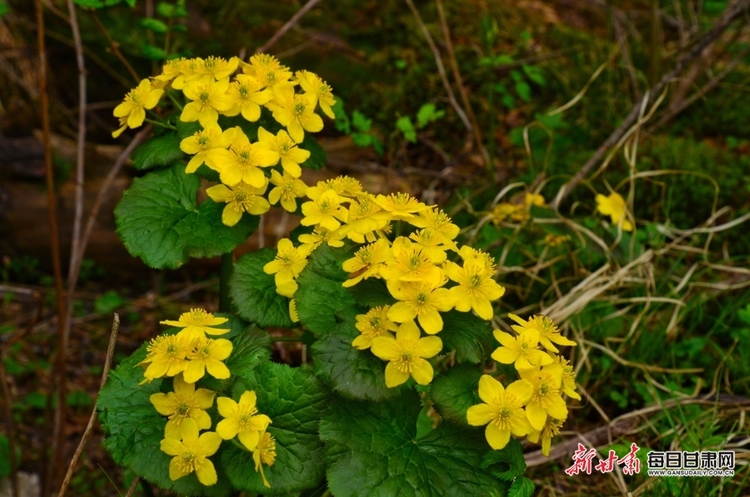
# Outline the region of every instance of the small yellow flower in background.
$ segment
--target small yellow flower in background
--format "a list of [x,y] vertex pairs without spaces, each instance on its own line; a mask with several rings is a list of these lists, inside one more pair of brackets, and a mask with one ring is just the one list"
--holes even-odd
[[566,419],[568,413],[566,405],[562,398],[560,390],[562,370],[559,366],[552,364],[541,371],[537,368],[519,370],[520,377],[533,385],[533,393],[526,406],[526,414],[530,424],[536,430],[542,430],[548,416],[558,419]]
[[457,225],[453,224],[451,218],[440,209],[436,208],[429,208],[419,212],[416,220],[409,221],[414,225],[421,228],[428,228],[435,231],[436,236],[440,237],[443,243],[448,244],[458,236],[460,229]]
[[542,455],[549,456],[550,453],[551,439],[558,434],[563,424],[563,420],[559,420],[551,417],[548,417],[542,430],[533,430],[529,432],[527,438],[530,442],[538,444],[541,436]]
[[153,338],[147,347],[148,355],[139,365],[148,365],[144,373],[145,378],[144,382],[149,382],[156,378],[160,378],[164,376],[174,376],[182,372],[186,369],[188,362],[186,358],[190,348],[190,341],[180,334],[175,335],[163,335]]
[[214,185],[206,190],[207,195],[216,203],[227,203],[222,213],[222,223],[228,226],[234,226],[241,218],[244,212],[254,215],[261,215],[270,210],[270,204],[262,195],[265,191],[267,187],[267,183],[261,188],[257,188],[245,183],[241,182],[230,188],[222,184]]
[[453,308],[454,301],[449,291],[441,287],[443,282],[436,284],[430,281],[421,281],[423,282],[400,283],[396,285],[389,285],[390,294],[399,301],[392,306],[387,317],[396,322],[401,323],[417,318],[424,331],[429,334],[435,334],[443,329],[443,320],[438,311],[445,312]]
[[219,113],[229,110],[233,105],[233,100],[227,93],[229,86],[229,80],[225,79],[218,81],[214,81],[213,78],[203,78],[186,84],[183,90],[184,95],[192,101],[186,104],[180,116],[180,120],[184,122],[190,122],[199,121],[204,128],[212,124],[217,124]]
[[186,419],[190,419],[194,421],[199,429],[205,430],[211,428],[211,419],[206,410],[212,406],[215,393],[210,390],[201,388],[196,390],[195,385],[184,380],[182,374],[174,377],[173,392],[166,393],[155,393],[150,396],[150,401],[159,413],[169,418],[165,428],[165,438],[174,438],[178,440],[183,437],[182,428]]
[[415,282],[424,281],[439,286],[444,279],[443,274],[441,269],[434,265],[430,257],[422,251],[421,247],[413,243],[407,237],[399,237],[393,242],[392,249],[392,258],[380,272],[383,277],[387,280],[389,287],[398,285],[401,282]]
[[458,285],[449,289],[455,301],[455,307],[458,311],[465,312],[472,310],[481,318],[485,320],[491,320],[494,314],[491,302],[501,298],[505,292],[505,288],[492,279],[494,272],[488,272],[484,263],[480,258],[465,260],[462,267],[452,262],[447,262],[444,266],[445,274]]
[[204,63],[202,58],[195,58],[183,59],[180,65],[180,73],[176,76],[172,82],[172,87],[175,89],[182,90],[187,83],[195,80],[201,77],[200,71],[204,68]]
[[271,166],[278,163],[279,157],[275,152],[259,147],[255,144],[251,144],[248,138],[238,127],[235,132],[235,137],[231,145],[228,160],[219,167],[220,177],[221,182],[231,187],[242,181],[256,188],[262,188],[266,185],[268,180],[260,168]]
[[281,124],[286,127],[291,138],[297,143],[301,143],[304,138],[304,131],[317,132],[322,130],[324,124],[321,117],[314,112],[315,104],[314,100],[305,94],[295,94],[293,87],[285,87],[283,91],[276,91],[276,104],[273,109],[273,117]]
[[263,271],[267,274],[274,274],[278,293],[284,296],[292,297],[297,288],[296,279],[307,264],[310,251],[310,246],[295,247],[289,238],[280,239],[277,245],[277,253],[275,259],[264,265]]
[[555,235],[550,233],[546,235],[543,242],[546,246],[551,247],[556,247],[571,239],[570,235]]
[[222,440],[215,432],[205,432],[199,436],[199,429],[196,423],[191,419],[184,419],[182,430],[182,440],[167,438],[161,441],[160,446],[161,450],[170,456],[174,456],[170,462],[169,469],[169,476],[173,481],[195,472],[198,479],[203,485],[209,486],[215,484],[218,478],[214,465],[208,458],[217,452]]
[[333,191],[329,190],[322,194],[317,200],[313,200],[303,203],[301,207],[304,218],[299,222],[304,226],[319,225],[330,230],[337,230],[341,225],[340,221],[346,221],[348,213],[346,209],[341,204],[341,198]]
[[223,113],[228,116],[235,116],[241,113],[243,117],[249,121],[254,122],[260,118],[261,112],[260,106],[268,103],[273,97],[273,93],[269,90],[262,90],[262,86],[260,82],[252,76],[244,74],[236,75],[235,81],[230,84],[228,94],[233,101],[233,106],[228,110]]
[[615,192],[613,192],[607,197],[601,194],[597,194],[595,198],[597,205],[597,210],[602,214],[610,216],[612,224],[618,225],[622,219],[622,231],[633,231],[633,224],[626,218],[627,206],[622,196]]
[[389,305],[371,308],[365,315],[356,315],[356,328],[360,331],[361,335],[355,338],[352,343],[352,346],[360,350],[364,350],[371,347],[373,339],[379,336],[387,336],[392,337],[390,331],[396,331],[399,326],[388,318]]
[[496,329],[493,333],[495,337],[502,346],[496,349],[492,354],[493,359],[503,364],[514,364],[516,369],[520,371],[522,370],[549,364],[553,362],[549,355],[538,348],[539,340],[539,333],[533,329],[528,329],[516,337]]
[[544,207],[546,204],[544,197],[540,194],[528,192],[526,192],[524,196],[524,204],[528,209],[532,205],[542,207]]
[[307,187],[303,181],[291,175],[285,170],[283,176],[275,170],[271,170],[271,175],[270,182],[276,186],[270,192],[268,198],[269,202],[274,205],[280,201],[282,207],[289,212],[295,212],[297,208],[296,198],[304,197]]
[[317,75],[308,71],[301,70],[295,72],[295,77],[303,91],[309,96],[313,106],[317,103],[321,109],[329,118],[334,119],[335,117],[331,108],[336,102],[333,96],[331,87]]
[[572,366],[568,360],[560,356],[556,356],[555,361],[552,365],[544,366],[543,370],[553,367],[559,366],[562,370],[561,383],[561,387],[564,393],[570,397],[581,401],[580,395],[575,391],[576,387],[575,378],[575,372]]
[[310,246],[310,252],[324,243],[332,247],[342,247],[344,244],[340,230],[332,231],[320,226],[316,226],[312,233],[299,235],[298,240],[303,245]]
[[231,330],[223,328],[215,328],[215,326],[221,325],[227,322],[229,318],[217,317],[203,309],[199,308],[194,308],[189,311],[181,314],[177,321],[169,320],[162,321],[159,323],[179,328],[183,328],[178,335],[184,338],[190,345],[194,340],[204,338],[205,334],[214,335],[222,335],[227,333]]
[[354,257],[345,261],[342,265],[343,270],[350,273],[349,278],[341,284],[345,287],[351,287],[358,283],[363,279],[373,277],[380,278],[382,269],[384,269],[385,265],[392,257],[390,246],[386,239],[380,239],[375,242],[364,246],[355,253]]
[[558,349],[553,344],[553,342],[559,345],[571,346],[575,346],[576,342],[572,341],[561,335],[559,329],[550,318],[542,315],[536,315],[526,321],[514,314],[510,313],[509,317],[519,325],[512,325],[511,328],[520,334],[528,330],[533,330],[537,332],[539,337],[539,341],[546,350],[557,353]]
[[129,128],[136,128],[142,125],[145,118],[145,110],[154,108],[158,103],[163,93],[162,89],[153,89],[150,80],[144,78],[137,87],[131,90],[126,96],[123,102],[116,107],[113,112],[114,116],[120,118],[127,118],[127,124]]
[[260,432],[264,431],[272,421],[267,415],[259,414],[256,406],[257,398],[254,391],[246,391],[241,395],[239,403],[227,397],[217,397],[217,405],[219,413],[224,419],[218,423],[216,430],[219,436],[225,440],[229,440],[237,436],[241,443],[249,450],[254,450],[258,444],[260,436]]
[[522,436],[528,434],[532,429],[523,408],[532,396],[533,388],[527,380],[519,380],[510,384],[507,389],[497,380],[488,375],[482,375],[479,381],[479,396],[483,403],[469,407],[467,411],[467,420],[469,425],[480,426],[487,424],[485,435],[488,442],[493,449],[499,450],[505,447],[509,441],[511,435]]
[[[391,214],[392,220],[403,220],[411,223],[418,222],[415,214],[430,209],[430,207],[419,201],[407,193],[394,193],[387,196],[380,194],[375,197],[375,201],[382,209]],[[414,224],[419,227],[424,227],[417,224]]]
[[388,336],[379,336],[372,339],[371,351],[378,357],[388,362],[385,371],[385,381],[388,388],[395,387],[404,383],[412,376],[419,385],[427,385],[432,381],[434,372],[430,363],[426,360],[438,354],[442,349],[442,341],[436,336],[422,337],[419,329],[414,321],[410,320],[400,325],[396,333],[396,337]]
[[226,379],[230,377],[230,372],[226,365],[222,362],[229,357],[233,349],[233,345],[229,340],[223,339],[215,339],[203,338],[194,342],[191,350],[188,355],[189,362],[184,374],[185,381],[189,383],[194,383],[204,376],[206,371],[215,378],[220,379]]
[[509,219],[515,222],[522,222],[527,220],[531,217],[527,205],[503,202],[495,206],[492,212],[493,221],[495,224],[499,224],[508,219]]
[[218,171],[225,164],[229,162],[230,157],[230,153],[227,149],[232,143],[235,137],[236,129],[232,128],[222,131],[218,124],[213,124],[200,131],[195,132],[193,135],[182,140],[180,144],[180,149],[187,154],[193,155],[186,168],[186,173],[193,173],[204,163],[209,167]]
[[240,60],[236,57],[231,57],[228,61],[220,57],[210,56],[203,60],[203,65],[198,67],[197,72],[198,74],[211,76],[217,81],[225,79],[235,72],[238,67]]
[[264,486],[268,488],[271,488],[263,472],[263,464],[264,464],[270,467],[274,464],[276,456],[276,446],[274,437],[270,433],[263,431],[260,435],[257,447],[253,452],[253,456],[256,472],[260,472]]
[[269,150],[278,154],[281,160],[282,168],[293,177],[298,178],[301,176],[301,169],[300,164],[306,161],[311,155],[309,151],[298,148],[287,132],[282,129],[275,135],[260,127],[258,131],[258,139],[257,146]]

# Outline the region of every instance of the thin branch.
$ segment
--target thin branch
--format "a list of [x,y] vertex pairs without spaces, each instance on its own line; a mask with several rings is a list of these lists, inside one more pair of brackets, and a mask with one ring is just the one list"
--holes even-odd
[[650,95],[657,99],[669,83],[685,69],[694,59],[700,55],[707,46],[715,40],[727,29],[729,25],[746,11],[750,5],[750,0],[741,0],[728,7],[721,19],[694,44],[693,48],[679,59],[674,68],[649,90],[645,93],[643,98],[634,105],[619,127],[613,131],[605,141],[569,182],[562,186],[555,199],[550,205],[553,209],[557,210],[560,204],[574,188],[590,171],[613,146],[615,146],[637,120],[641,109],[648,101]]
[[484,160],[486,167],[494,169],[489,155],[484,145],[482,135],[468,97],[458,65],[448,25],[441,0],[436,0],[436,4],[450,62],[453,75],[460,92],[463,104],[473,129],[473,134],[478,148]]
[[7,421],[7,434],[9,453],[11,475],[10,475],[13,497],[19,497],[19,489],[18,470],[16,458],[15,430],[12,412],[12,400],[10,391],[8,387],[5,366],[5,346],[0,349],[0,379],[4,411],[4,415]]
[[95,10],[91,9],[90,13],[97,26],[104,35],[110,45],[110,49],[115,56],[121,61],[135,81],[137,85],[141,80],[137,73],[131,65],[119,50],[119,44],[114,40],[112,38],[106,28],[101,22]]
[[434,56],[438,71],[449,98],[451,104],[468,131],[474,133],[473,127],[466,114],[457,101],[453,91],[448,80],[441,56],[431,36],[418,11],[411,0],[405,0],[416,19],[419,26]]
[[[89,420],[79,444],[71,461],[57,497],[63,497],[69,485],[78,461],[91,435],[97,416],[96,404],[93,409]],[[111,362],[116,344],[120,323],[119,316],[116,312],[114,315],[110,338],[101,379],[99,392],[101,392],[107,382],[108,374],[111,366]]]
[[321,0],[309,0],[289,21],[285,24],[262,46],[257,49],[254,53],[261,53],[265,52],[270,48],[285,34],[295,25],[297,24],[301,17],[318,4]]

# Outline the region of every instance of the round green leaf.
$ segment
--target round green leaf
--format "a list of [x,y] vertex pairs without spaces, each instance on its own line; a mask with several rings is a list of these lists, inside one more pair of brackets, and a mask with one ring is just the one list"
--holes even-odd
[[274,259],[277,252],[269,247],[249,253],[241,257],[235,264],[234,269],[230,282],[230,296],[238,314],[246,320],[257,324],[262,327],[273,327],[292,328],[293,324],[289,315],[289,299],[277,293],[273,274],[265,274],[263,267]]

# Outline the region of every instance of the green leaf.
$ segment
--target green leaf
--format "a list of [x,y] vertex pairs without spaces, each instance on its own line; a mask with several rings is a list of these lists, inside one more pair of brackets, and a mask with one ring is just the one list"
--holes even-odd
[[357,496],[372,495],[427,496],[464,495],[478,496],[504,495],[508,488],[480,466],[487,444],[481,430],[465,430],[445,422],[419,439],[416,435],[420,404],[416,392],[408,391],[399,397],[387,402],[371,403],[352,401],[334,397],[320,422],[320,437],[326,444],[327,478],[331,492],[335,495]]
[[437,120],[445,116],[445,111],[437,111],[435,105],[431,103],[428,103],[421,106],[417,114],[417,128],[423,128],[428,124]]
[[466,412],[469,407],[481,403],[478,393],[478,383],[482,373],[481,369],[469,364],[461,364],[453,367],[446,372],[436,376],[432,384],[431,393],[435,408],[444,420],[463,426],[467,426]]
[[225,204],[217,204],[210,200],[204,201],[200,206],[196,206],[196,194],[200,184],[198,176],[185,174],[182,164],[171,168],[152,172],[141,178],[136,178],[115,209],[117,232],[131,255],[139,257],[149,266],[158,269],[179,267],[191,257],[214,257],[230,251],[247,239],[258,226],[258,217],[245,214],[235,226],[229,227],[222,224],[220,217]]
[[453,310],[442,314],[444,327],[440,334],[445,350],[454,350],[456,354],[456,359],[459,363],[468,362],[476,364],[482,362],[491,352],[493,346],[492,339],[492,327],[490,323],[469,312],[461,312]]
[[159,135],[153,137],[136,148],[131,157],[135,168],[139,170],[146,170],[156,168],[162,166],[168,166],[183,159],[184,155],[180,148],[180,138],[174,131],[167,131]]
[[265,494],[295,492],[315,487],[324,480],[325,473],[323,445],[318,435],[319,421],[322,412],[327,405],[330,394],[320,383],[309,368],[292,368],[286,365],[266,362],[249,374],[238,375],[248,390],[254,390],[257,395],[257,406],[259,413],[268,415],[273,420],[267,431],[276,438],[276,459],[274,465],[264,467],[264,473],[271,486],[270,490],[264,487],[259,473],[255,472],[252,454],[234,445],[228,446],[222,457],[222,463],[232,484],[236,489]]
[[346,309],[351,309],[356,303],[352,295],[341,284],[348,279],[348,275],[342,268],[343,262],[352,257],[355,248],[353,244],[349,243],[341,248],[333,248],[327,245],[323,245],[316,249],[311,255],[307,265],[298,278],[299,288],[295,294],[295,300],[300,321],[312,331],[317,334],[326,334],[332,332],[341,320],[339,314]]
[[309,151],[311,155],[307,160],[300,164],[302,167],[315,170],[319,170],[326,166],[327,162],[327,156],[325,152],[318,142],[313,137],[310,133],[305,133],[303,141],[299,144],[299,148]]
[[[486,453],[482,460],[481,467],[484,469],[488,469],[498,478],[505,481],[512,481],[516,478],[522,475],[526,467],[520,442],[516,438],[511,438],[507,446],[499,451],[490,451]],[[498,463],[501,463],[502,471],[498,467]]]
[[525,477],[521,476],[516,479],[512,484],[508,492],[508,497],[532,497],[535,487],[534,483],[529,479]]
[[[200,495],[221,497],[229,495],[231,490],[227,477],[220,465],[216,465],[218,476],[218,484],[206,487],[199,483],[194,472],[173,482],[169,477],[169,464],[172,457],[160,451],[160,441],[162,440],[167,419],[159,414],[150,402],[149,396],[161,391],[162,382],[171,384],[171,380],[158,379],[148,384],[137,385],[143,378],[143,369],[137,365],[146,357],[146,343],[132,355],[123,361],[109,376],[109,381],[100,394],[97,403],[97,408],[105,436],[105,446],[112,456],[116,463],[128,467],[139,476],[167,490],[171,490],[180,495],[196,496]],[[214,463],[218,462],[218,456],[212,456]]]
[[241,257],[235,264],[234,269],[230,282],[230,296],[238,313],[243,319],[257,324],[262,327],[273,327],[292,328],[293,324],[289,315],[289,299],[276,293],[276,286],[274,280],[274,275],[266,274],[262,268],[276,257],[276,251],[270,248],[264,248],[258,251],[249,253]]
[[328,386],[338,393],[349,398],[361,399],[382,400],[395,396],[406,387],[392,388],[386,387],[384,374],[385,363],[374,355],[368,350],[358,350],[351,345],[352,341],[361,333],[354,327],[356,313],[353,312],[330,333],[326,334],[312,345],[310,349],[313,355],[315,372]]
[[74,3],[84,8],[91,8],[96,9],[104,7],[104,3],[100,0],[74,0]]
[[[184,122],[178,119],[174,122],[177,129],[177,134],[180,140],[186,138],[203,129],[198,121],[192,122]],[[221,129],[227,129],[225,126]],[[179,142],[178,147],[179,149]]]
[[351,133],[351,122],[345,110],[344,105],[343,99],[337,95],[335,104],[331,108],[334,114],[335,119],[334,121],[334,125],[337,130],[343,133],[347,134]]
[[232,340],[234,347],[230,356],[225,363],[227,367],[234,376],[242,377],[248,375],[261,364],[269,360],[271,355],[270,350],[271,347],[269,334],[255,326],[250,326],[240,333],[240,335]]
[[515,85],[515,90],[518,95],[523,101],[528,102],[531,100],[531,88],[527,82],[523,81],[518,81]]
[[411,120],[408,116],[401,116],[396,122],[396,128],[403,133],[406,140],[412,143],[416,143],[417,139],[417,135]]
[[372,120],[365,117],[359,110],[355,110],[352,114],[352,126],[361,132],[365,133],[369,131],[372,125]]
[[396,300],[391,295],[386,286],[384,280],[375,278],[368,278],[359,282],[355,285],[346,289],[360,306],[373,307],[395,304]]
[[[0,18],[1,18],[10,12],[10,9],[6,2],[2,0],[0,0]],[[0,475],[0,476],[4,476],[5,475]]]
[[[0,435],[0,478],[5,478],[11,474],[10,453],[10,443],[8,438],[4,435]],[[0,4],[0,9],[2,9],[2,4]],[[0,10],[0,15],[2,14],[2,10]]]
[[143,56],[152,61],[162,61],[166,59],[166,52],[162,48],[152,45],[148,43],[144,43],[141,48]]
[[540,86],[545,86],[546,82],[542,73],[541,69],[537,66],[523,65],[522,69],[528,78],[532,81]]
[[157,19],[153,18],[143,18],[140,22],[143,27],[156,33],[162,34],[168,32],[168,26],[163,22]]
[[125,304],[125,300],[114,290],[105,293],[97,298],[94,303],[95,312],[105,314],[113,312]]

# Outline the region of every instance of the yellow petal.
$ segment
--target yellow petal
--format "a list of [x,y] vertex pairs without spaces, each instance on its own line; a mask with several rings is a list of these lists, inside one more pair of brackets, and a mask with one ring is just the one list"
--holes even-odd
[[393,364],[393,362],[389,362],[386,367],[385,372],[385,382],[387,387],[390,388],[398,386],[404,383],[408,380],[410,376],[408,372],[403,372],[397,369]]
[[489,375],[484,374],[480,377],[478,390],[479,396],[484,402],[489,404],[496,402],[496,399],[504,396],[505,389],[501,383]]
[[482,403],[469,407],[467,411],[467,421],[469,425],[476,426],[481,426],[487,424],[493,419],[492,408],[487,404]]
[[516,407],[519,407],[526,404],[532,396],[534,388],[531,382],[525,379],[515,381],[508,386],[507,391],[509,395],[511,394],[521,403]]
[[223,420],[218,423],[216,428],[216,432],[221,438],[225,440],[229,440],[233,438],[238,435],[239,429],[239,425],[237,419],[233,418],[229,418]]
[[195,398],[202,409],[207,409],[211,407],[213,403],[215,392],[204,388],[201,388],[195,391]]
[[190,473],[188,471],[181,469],[184,467],[178,464],[179,458],[175,456],[170,462],[169,469],[169,473],[170,479],[174,481],[185,476]]
[[502,449],[506,446],[509,441],[511,433],[509,429],[502,430],[493,423],[489,423],[485,431],[485,435],[488,442],[493,449],[498,450]]
[[226,379],[230,377],[230,372],[226,365],[220,361],[215,359],[208,359],[206,362],[206,369],[210,375],[217,379]]
[[161,393],[157,393],[150,396],[150,401],[154,406],[159,413],[166,416],[173,414],[173,412],[168,406],[168,400],[167,394]]
[[250,390],[251,391],[244,391],[240,398],[239,405],[247,409],[251,410],[256,407],[257,400],[257,396],[254,391]]
[[168,438],[160,441],[160,447],[161,451],[166,453],[166,454],[174,456],[181,453],[183,449],[183,444],[179,440],[172,438]]
[[226,186],[222,184],[218,184],[207,189],[206,192],[209,197],[216,203],[221,203],[226,202],[231,199],[233,195],[230,189]]
[[412,320],[402,323],[399,327],[397,333],[397,340],[400,342],[412,341],[416,341],[420,339],[421,333],[415,322]]
[[259,432],[254,430],[246,430],[239,433],[238,437],[241,443],[249,450],[255,450],[257,446],[259,439]]
[[185,381],[189,383],[194,383],[196,382],[205,375],[205,363],[202,361],[190,361],[184,373]]
[[201,447],[203,454],[207,456],[210,456],[216,453],[223,439],[217,433],[211,432],[206,432],[201,434],[199,438],[199,443]]
[[419,323],[427,334],[436,334],[443,329],[443,320],[437,310],[430,308],[423,310],[418,316]]
[[517,344],[516,339],[511,336],[510,334],[503,332],[499,330],[494,330],[493,334],[497,341],[501,343],[505,347],[512,349],[517,348]]
[[428,359],[435,356],[442,350],[443,344],[441,339],[434,336],[419,338],[413,353],[420,357]]
[[384,336],[379,336],[372,339],[371,352],[382,360],[391,361],[398,359],[400,355],[400,349],[395,338]]
[[208,459],[204,459],[199,466],[196,467],[196,474],[200,483],[204,485],[208,486],[212,485],[216,483],[218,479],[213,463]]
[[414,319],[417,315],[411,306],[404,302],[398,302],[391,307],[388,312],[388,319],[395,322],[402,323]]
[[218,397],[216,401],[218,410],[220,415],[225,418],[229,418],[235,416],[237,412],[238,408],[238,404],[232,399],[228,397]]
[[534,429],[538,430],[542,430],[544,426],[545,422],[547,418],[547,412],[539,404],[535,402],[530,404],[526,406],[526,415],[529,422]]
[[227,204],[222,213],[222,220],[223,224],[230,227],[236,225],[242,216],[242,212],[234,208],[231,204]]
[[420,358],[413,358],[411,364],[411,375],[419,385],[427,385],[432,381],[434,374],[433,368],[427,360]]

